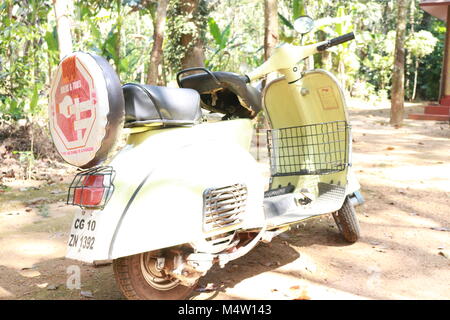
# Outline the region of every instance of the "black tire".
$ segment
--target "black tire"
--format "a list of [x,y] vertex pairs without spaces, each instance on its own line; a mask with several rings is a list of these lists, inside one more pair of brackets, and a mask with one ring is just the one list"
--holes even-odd
[[142,260],[148,253],[142,253],[113,260],[113,269],[118,286],[125,298],[132,300],[182,300],[187,298],[192,292],[195,286],[189,287],[179,284],[176,280],[164,280],[162,277],[159,285],[167,287],[158,289],[156,285],[146,280],[146,272],[142,267]]
[[359,240],[360,236],[360,228],[359,223],[357,219],[355,210],[349,198],[347,197],[344,202],[343,206],[337,211],[332,213],[334,219],[336,223],[341,234],[346,241],[350,243],[354,243]]

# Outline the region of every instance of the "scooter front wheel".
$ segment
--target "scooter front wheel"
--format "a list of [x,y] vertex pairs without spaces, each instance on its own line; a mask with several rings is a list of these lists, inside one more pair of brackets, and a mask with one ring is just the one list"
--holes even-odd
[[170,277],[165,275],[164,271],[158,268],[156,255],[152,252],[147,252],[130,256],[120,258],[113,260],[113,269],[118,286],[123,295],[128,299],[135,300],[181,300],[187,298],[193,290],[194,286],[190,287],[181,285],[179,280]]
[[347,197],[344,202],[343,206],[337,211],[332,213],[334,219],[337,225],[339,230],[343,237],[347,242],[353,243],[357,241],[360,237],[360,228],[359,223],[357,219],[355,210],[349,198]]

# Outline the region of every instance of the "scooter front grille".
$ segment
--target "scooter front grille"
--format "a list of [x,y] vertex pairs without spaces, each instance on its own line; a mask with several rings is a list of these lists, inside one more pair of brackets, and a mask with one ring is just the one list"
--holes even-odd
[[205,190],[203,197],[204,201],[203,220],[203,231],[208,232],[213,231],[239,224],[241,221],[241,214],[244,212],[247,198],[247,189],[245,185],[241,184],[233,184],[235,185],[217,188],[212,188]]
[[310,175],[320,175],[334,173],[344,170],[348,165],[350,125],[345,121],[334,121],[323,123],[293,127],[268,130],[267,135],[268,148],[271,167],[271,172],[272,176]]

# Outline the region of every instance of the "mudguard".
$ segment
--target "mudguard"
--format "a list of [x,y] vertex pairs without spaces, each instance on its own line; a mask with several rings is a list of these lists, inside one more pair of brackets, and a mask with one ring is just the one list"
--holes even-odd
[[[265,222],[262,204],[264,189],[264,183],[256,161],[248,152],[252,133],[251,120],[243,119],[215,123],[203,124],[188,128],[180,128],[157,130],[131,135],[127,146],[118,153],[110,164],[116,172],[114,183],[115,191],[103,211],[89,211],[85,213],[85,220],[95,220],[96,230],[88,234],[95,239],[95,244],[86,249],[81,246],[70,246],[66,257],[87,262],[98,260],[106,260],[181,244],[195,242],[237,228],[262,228]],[[223,229],[205,233],[203,227],[203,194],[207,189],[228,186],[237,183],[245,185],[248,191],[246,207],[242,219],[242,223],[229,229]]]

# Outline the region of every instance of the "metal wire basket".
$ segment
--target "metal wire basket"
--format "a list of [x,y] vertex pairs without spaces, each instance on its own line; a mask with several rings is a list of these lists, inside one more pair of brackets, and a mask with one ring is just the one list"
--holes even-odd
[[334,173],[344,170],[349,165],[348,161],[349,149],[349,135],[350,125],[345,121],[328,122],[301,126],[268,130],[267,135],[268,147],[272,176],[311,175],[320,175]]

